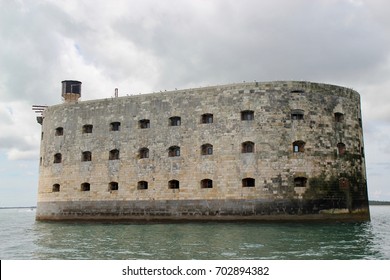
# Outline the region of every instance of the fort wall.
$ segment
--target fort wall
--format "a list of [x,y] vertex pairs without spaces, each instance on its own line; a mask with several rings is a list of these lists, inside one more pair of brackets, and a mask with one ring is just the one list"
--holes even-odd
[[48,107],[44,113],[40,158],[40,171],[37,220],[74,219],[178,219],[234,220],[247,219],[296,219],[334,217],[369,219],[366,180],[363,137],[359,93],[344,87],[308,82],[243,83],[87,101],[75,101]]

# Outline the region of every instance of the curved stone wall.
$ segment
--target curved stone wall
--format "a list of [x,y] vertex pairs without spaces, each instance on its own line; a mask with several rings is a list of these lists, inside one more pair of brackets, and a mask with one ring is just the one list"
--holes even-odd
[[363,137],[359,94],[351,89],[332,85],[306,82],[253,82],[192,89],[62,104],[49,107],[45,110],[42,133],[37,219],[214,219],[220,220],[263,219],[329,218],[369,219],[366,182]]

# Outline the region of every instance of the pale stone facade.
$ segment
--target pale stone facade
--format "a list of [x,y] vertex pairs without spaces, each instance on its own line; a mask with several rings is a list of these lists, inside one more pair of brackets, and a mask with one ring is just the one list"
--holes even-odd
[[290,82],[244,83],[78,102],[72,93],[70,101],[45,109],[42,127],[40,174],[37,219],[233,219],[290,219],[316,216],[322,218],[322,213],[334,209],[348,209],[348,218],[354,217],[359,209],[359,219],[369,219],[368,211],[363,136],[362,130],[359,93],[347,88],[319,83]]

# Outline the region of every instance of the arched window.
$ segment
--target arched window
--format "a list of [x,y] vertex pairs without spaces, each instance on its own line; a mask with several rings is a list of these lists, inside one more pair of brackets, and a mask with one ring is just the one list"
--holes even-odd
[[119,158],[119,150],[115,149],[114,149],[110,151],[109,154],[109,160],[118,160]]
[[246,178],[242,179],[242,187],[255,187],[255,179],[253,178]]
[[300,109],[294,109],[296,110],[292,110],[291,113],[291,119],[294,120],[303,120],[304,118],[304,111]]
[[168,183],[168,188],[171,189],[179,189],[179,187],[180,185],[178,180],[170,180]]
[[137,184],[137,189],[140,190],[144,190],[148,189],[148,182],[146,181],[139,181]]
[[205,144],[201,146],[201,154],[204,155],[212,155],[213,153],[213,145],[209,144]]
[[119,188],[118,182],[110,182],[109,185],[109,191],[117,191]]
[[54,163],[61,163],[62,161],[62,154],[60,153],[56,153],[54,156]]
[[293,142],[293,152],[296,153],[302,153],[304,152],[305,142],[300,140]]
[[55,136],[62,136],[63,134],[63,127],[57,127],[55,131]]
[[345,144],[340,142],[340,143],[337,144],[338,152],[339,156],[341,156],[345,154],[346,152],[346,146]]
[[85,182],[81,184],[81,191],[90,191],[90,184],[86,182]]
[[213,188],[213,181],[210,179],[205,179],[201,180],[201,188]]
[[112,122],[110,125],[110,131],[119,131],[120,129],[120,127],[121,123],[119,122]]
[[84,133],[92,133],[93,127],[93,125],[89,124],[87,124],[83,126],[82,131]]
[[254,143],[250,141],[245,141],[247,142],[242,143],[242,153],[254,153],[254,147],[255,147]]
[[171,146],[168,150],[168,156],[171,157],[179,157],[180,155],[180,147],[176,146]]
[[307,182],[307,178],[305,177],[297,177],[295,178],[294,179],[294,187],[306,187]]
[[207,113],[208,114],[203,114],[201,118],[201,123],[206,124],[213,123],[213,114]]
[[82,152],[82,157],[81,161],[85,162],[86,161],[91,161],[92,159],[92,155],[90,151],[84,151],[86,152]]
[[143,149],[142,147],[139,151],[139,158],[141,159],[145,158],[149,158],[149,149],[145,147]]
[[249,121],[254,120],[254,111],[248,110],[244,110],[246,111],[241,111],[241,120],[244,121]]
[[150,128],[150,120],[148,119],[143,119],[139,121],[139,128],[143,129]]
[[344,114],[339,112],[335,112],[337,113],[334,113],[335,121],[336,122],[340,123],[344,121]]
[[58,184],[53,184],[52,188],[52,192],[60,192],[60,185]]
[[169,120],[170,127],[171,126],[180,126],[181,124],[181,117],[177,116],[173,116],[175,117],[171,117]]

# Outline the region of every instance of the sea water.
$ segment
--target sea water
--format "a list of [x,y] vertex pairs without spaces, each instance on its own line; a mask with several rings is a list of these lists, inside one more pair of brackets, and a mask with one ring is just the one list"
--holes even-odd
[[36,222],[34,209],[0,209],[0,259],[22,259],[26,260],[35,259],[78,259],[106,260],[110,259],[185,260],[192,259],[205,260],[220,259],[224,260],[233,259],[305,260],[390,259],[390,206],[370,206],[371,221],[355,223],[337,222],[304,223],[300,222],[278,223],[247,223],[243,222],[229,223],[204,222],[200,223],[110,223],[60,222]]

